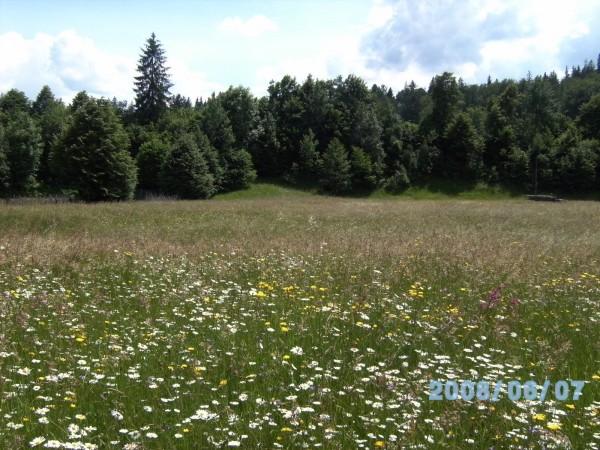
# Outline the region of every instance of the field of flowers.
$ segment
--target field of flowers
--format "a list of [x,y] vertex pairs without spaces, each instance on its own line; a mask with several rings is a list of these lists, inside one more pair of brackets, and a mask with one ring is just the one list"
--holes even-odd
[[[272,448],[380,449],[600,449],[600,207],[595,204],[531,205],[525,202],[401,202],[294,198],[285,200],[189,202],[140,205],[42,205],[0,206],[0,448],[133,449]],[[586,380],[581,398],[561,401],[549,394],[545,401],[510,401],[504,387],[498,401],[429,400],[431,380],[534,380],[540,384],[547,380]]]

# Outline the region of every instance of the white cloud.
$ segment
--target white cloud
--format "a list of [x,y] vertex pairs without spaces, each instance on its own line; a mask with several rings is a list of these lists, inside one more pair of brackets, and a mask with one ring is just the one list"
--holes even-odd
[[225,88],[222,84],[208,81],[202,73],[191,70],[185,62],[177,58],[168,58],[168,64],[170,68],[171,78],[174,85],[171,89],[172,94],[180,94],[190,98],[193,104],[195,99],[201,97],[205,99],[210,96],[213,92],[217,93]]
[[417,3],[407,0],[373,0],[370,29],[363,34],[362,50],[369,60],[365,72],[377,77],[387,71],[402,78],[411,72],[421,72],[424,79],[448,69],[470,82],[480,82],[490,74],[495,78],[523,77],[529,69],[535,74],[553,70],[561,73],[565,65],[581,64],[585,58],[595,57],[597,50],[597,39],[600,35],[594,26],[594,19],[600,16],[600,4],[595,0],[532,0],[525,2],[518,0],[423,0]]
[[[66,30],[55,35],[40,33],[29,39],[16,32],[8,32],[0,35],[0,93],[15,88],[25,91],[28,96],[34,98],[44,84],[48,84],[56,95],[68,101],[79,91],[84,90],[95,96],[131,100],[134,96],[133,87],[137,57],[128,57],[107,52],[99,48],[94,41],[73,31]],[[168,58],[174,85],[172,91],[192,98],[209,96],[213,91],[221,89],[221,85],[207,81],[201,73],[192,70],[181,60]]]
[[130,97],[134,63],[125,58],[107,53],[97,48],[91,39],[83,37],[72,31],[64,31],[56,35],[39,33],[29,40],[18,33],[11,32],[0,34],[0,92],[14,87],[23,90],[30,96],[34,96],[44,84],[49,85],[57,95],[69,100],[80,90],[86,90],[94,95],[126,98]]
[[239,17],[228,17],[218,24],[218,28],[220,31],[238,35],[244,37],[253,38],[269,32],[273,32],[278,30],[278,26],[270,19],[262,15],[255,15],[245,20]]

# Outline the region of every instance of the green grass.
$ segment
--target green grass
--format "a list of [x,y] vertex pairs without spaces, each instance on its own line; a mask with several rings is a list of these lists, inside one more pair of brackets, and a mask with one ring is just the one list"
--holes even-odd
[[[380,200],[408,199],[423,200],[465,199],[476,200],[504,200],[523,196],[523,193],[509,190],[498,186],[491,186],[481,183],[473,185],[452,183],[442,180],[436,180],[425,185],[419,186],[412,186],[400,193],[389,193],[382,189],[378,189],[372,192],[361,194],[354,194],[345,198],[370,198]],[[216,195],[215,199],[228,200],[272,198],[318,195],[318,188],[310,185],[297,186],[278,181],[266,180],[253,183],[248,189]]]
[[[260,183],[237,196],[197,202],[137,202],[116,204],[0,205],[0,449],[29,448],[39,437],[40,447],[80,442],[101,449],[116,449],[283,448],[572,449],[596,448],[600,443],[600,304],[600,229],[593,225],[600,215],[600,204],[589,202],[542,204],[515,199],[489,202],[464,198],[401,201],[373,198],[332,198]],[[429,401],[430,380],[472,380],[586,380],[581,399],[556,401],[552,390],[546,402],[510,402],[504,390],[499,401]],[[497,302],[489,304],[493,290],[498,292]]]
[[252,184],[249,188],[242,190],[234,191],[217,195],[214,199],[221,200],[257,199],[264,198],[293,197],[311,195],[310,191],[297,188],[283,184],[271,182],[257,182]]

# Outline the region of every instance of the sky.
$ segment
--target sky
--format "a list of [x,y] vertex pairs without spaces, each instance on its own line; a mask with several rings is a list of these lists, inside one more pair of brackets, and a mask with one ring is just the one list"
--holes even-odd
[[319,79],[354,74],[363,77],[368,83],[384,84],[398,90],[412,80],[426,88],[432,76],[443,71],[453,72],[467,82],[483,82],[490,75],[494,78],[521,78],[529,71],[536,74],[554,70],[561,76],[566,65],[582,64],[585,59],[596,60],[600,47],[600,0],[338,0],[171,0],[103,0],[0,0],[0,93],[16,87],[33,98],[45,83],[59,96],[68,101],[79,91],[86,90],[93,95],[128,100],[133,98],[133,80],[136,64],[146,39],[154,31],[164,47],[174,85],[171,91],[191,98],[204,97],[233,85],[249,86],[256,95],[264,95],[269,82],[289,73],[301,81],[310,73]]

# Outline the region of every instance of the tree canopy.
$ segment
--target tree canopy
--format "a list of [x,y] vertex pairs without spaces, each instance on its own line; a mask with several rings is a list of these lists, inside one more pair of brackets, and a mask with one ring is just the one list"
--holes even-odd
[[500,185],[523,192],[530,191],[568,192],[574,196],[600,192],[600,71],[590,62],[567,69],[562,79],[553,72],[516,80],[489,80],[481,84],[467,84],[448,71],[434,77],[426,90],[409,81],[399,92],[385,85],[369,85],[357,75],[323,80],[309,76],[303,81],[287,75],[270,83],[264,96],[256,98],[248,88],[237,86],[195,101],[180,94],[172,96],[166,53],[157,37],[152,33],[141,52],[134,82],[135,101],[132,105],[117,99],[94,99],[82,91],[67,105],[55,97],[50,87],[44,86],[33,102],[16,88],[0,95],[0,195],[40,195],[44,193],[71,192],[83,200],[111,200],[131,198],[135,192],[174,195],[184,198],[207,198],[219,192],[245,188],[258,177],[310,185],[323,192],[335,194],[365,193],[382,188],[396,193],[414,185],[426,185],[442,178],[465,188],[476,183]]

